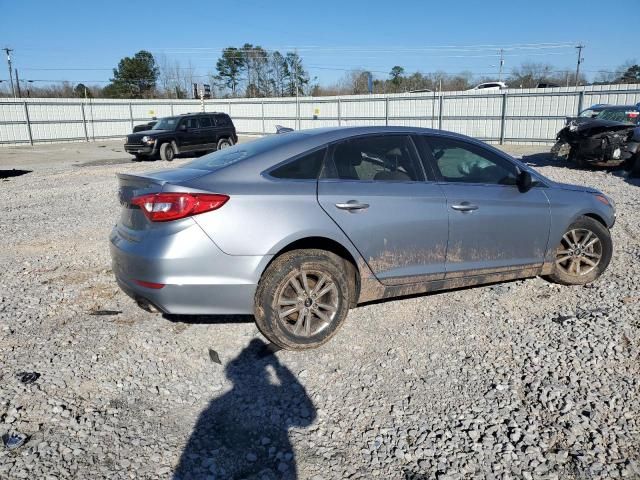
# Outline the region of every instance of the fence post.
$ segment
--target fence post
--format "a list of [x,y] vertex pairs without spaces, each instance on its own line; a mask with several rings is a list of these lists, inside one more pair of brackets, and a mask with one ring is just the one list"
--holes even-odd
[[86,118],[84,106],[84,103],[80,103],[82,116],[83,125],[85,137],[86,142],[89,142],[87,125],[86,122]]
[[264,102],[265,101],[261,101],[261,107],[262,125],[262,131],[263,135],[266,134],[265,123],[264,103]]
[[505,136],[506,112],[507,102],[507,92],[503,93],[502,102],[501,120],[499,144],[502,145],[504,144]]
[[388,116],[389,110],[389,96],[385,97],[385,126],[388,126],[389,122],[389,114]]
[[30,145],[34,145],[33,139],[31,126],[29,114],[28,109],[28,105],[26,101],[24,103],[23,101],[25,116],[27,126],[28,134]]
[[170,104],[170,108],[171,116],[175,115],[174,114],[174,105],[172,101]]
[[443,96],[441,91],[440,93],[439,99],[438,124],[438,129],[442,131],[443,123],[443,107],[444,101]]
[[341,101],[339,97],[337,100],[337,112],[338,126],[341,126]]
[[578,107],[577,116],[583,110],[584,96],[584,90],[583,90],[579,92]]
[[130,101],[129,104],[128,103],[130,117],[131,131],[133,131],[134,125],[133,115],[132,110],[132,105]]

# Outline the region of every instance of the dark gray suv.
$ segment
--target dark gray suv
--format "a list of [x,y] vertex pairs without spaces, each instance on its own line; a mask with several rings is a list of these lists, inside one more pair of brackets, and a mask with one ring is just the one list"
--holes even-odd
[[225,148],[237,144],[237,136],[235,127],[231,119],[226,113],[208,113],[186,114],[177,116],[161,118],[148,130],[133,133],[128,135],[124,146],[126,151],[140,160],[159,157],[170,162],[176,155],[186,153],[205,153]]

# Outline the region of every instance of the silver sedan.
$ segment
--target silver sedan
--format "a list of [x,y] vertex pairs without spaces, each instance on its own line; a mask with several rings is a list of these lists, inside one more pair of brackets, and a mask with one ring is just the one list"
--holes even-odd
[[349,308],[374,300],[540,275],[563,284],[583,284],[595,281],[608,266],[613,251],[609,230],[616,220],[613,201],[598,190],[553,182],[512,157],[480,141],[454,133],[416,128],[390,127],[353,127],[287,132],[208,154],[180,168],[138,175],[119,174],[120,219],[110,235],[113,270],[120,287],[145,309],[173,314],[253,314],[259,330],[273,343],[288,349],[314,348],[329,340],[345,321]]

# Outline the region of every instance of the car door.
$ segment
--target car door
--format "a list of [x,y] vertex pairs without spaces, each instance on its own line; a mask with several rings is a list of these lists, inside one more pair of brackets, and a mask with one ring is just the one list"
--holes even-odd
[[446,203],[441,186],[431,179],[426,179],[413,142],[409,136],[388,134],[358,137],[336,143],[329,148],[324,170],[318,182],[318,201],[325,211],[350,239],[379,280],[387,284],[398,284],[440,279],[444,277],[445,258],[448,230]]
[[423,138],[428,146],[427,156],[446,197],[449,220],[449,238],[446,257],[447,278],[539,266],[543,263],[548,243],[551,218],[549,201],[543,191],[544,185],[538,185],[523,192],[516,183],[519,170],[515,163],[498,153],[482,145],[446,136],[430,135]]
[[177,132],[178,141],[180,150],[184,152],[193,151],[198,143],[198,127],[199,127],[197,118],[193,117],[183,118]]
[[198,120],[199,120],[198,141],[198,148],[202,148],[202,150],[208,150],[214,148],[215,142],[215,130],[214,125],[210,116],[208,115],[201,115]]

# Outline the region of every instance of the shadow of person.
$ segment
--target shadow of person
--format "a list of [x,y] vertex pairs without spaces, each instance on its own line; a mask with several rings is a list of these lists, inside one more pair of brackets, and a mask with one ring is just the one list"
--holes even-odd
[[298,479],[294,454],[288,435],[288,428],[309,426],[316,418],[316,410],[304,388],[290,370],[281,364],[278,359],[263,341],[254,338],[247,347],[226,366],[225,374],[233,383],[232,389],[220,397],[213,399],[207,408],[201,413],[182,455],[173,480],[214,479]]

